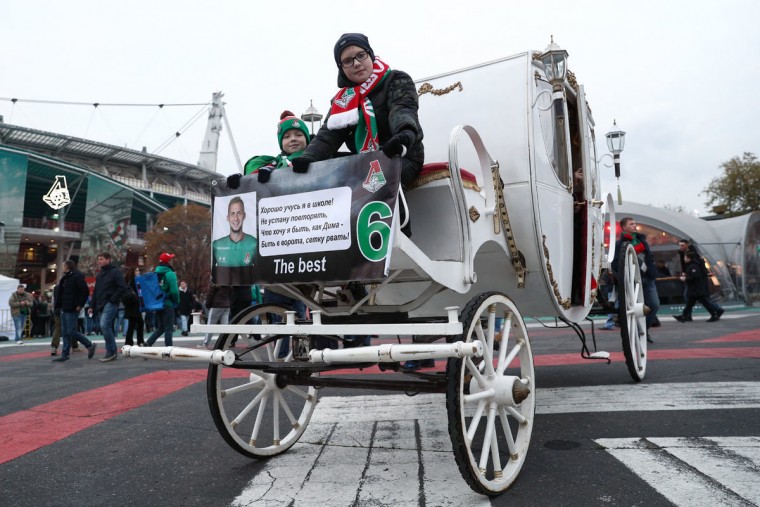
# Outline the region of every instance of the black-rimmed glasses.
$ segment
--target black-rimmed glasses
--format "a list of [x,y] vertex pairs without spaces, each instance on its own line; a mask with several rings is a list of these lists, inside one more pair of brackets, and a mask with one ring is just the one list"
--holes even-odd
[[340,63],[343,68],[347,68],[352,66],[355,59],[358,63],[364,61],[369,55],[367,51],[361,51],[354,56],[350,58],[346,58],[340,61]]

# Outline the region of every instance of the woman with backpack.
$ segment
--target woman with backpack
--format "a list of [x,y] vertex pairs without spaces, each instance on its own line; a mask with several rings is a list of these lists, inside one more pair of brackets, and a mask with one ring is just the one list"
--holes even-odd
[[125,317],[128,322],[127,329],[125,335],[125,345],[134,345],[133,336],[136,329],[137,333],[137,340],[138,346],[144,346],[144,323],[139,303],[135,278],[137,268],[132,266],[125,266],[125,279],[127,286],[127,290],[122,299],[125,311]]
[[165,295],[163,310],[158,311],[158,316],[159,324],[145,343],[146,346],[152,346],[161,334],[164,334],[165,346],[173,346],[173,335],[175,316],[175,309],[179,303],[179,292],[176,274],[170,264],[175,255],[164,252],[159,257],[159,264],[155,270],[159,279],[161,287]]

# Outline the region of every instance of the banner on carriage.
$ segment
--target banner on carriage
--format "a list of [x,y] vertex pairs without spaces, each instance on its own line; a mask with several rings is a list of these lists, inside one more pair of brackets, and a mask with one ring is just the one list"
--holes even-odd
[[216,285],[238,285],[292,283],[360,281],[378,280],[387,276],[392,243],[392,225],[400,181],[401,163],[399,158],[389,159],[380,151],[312,163],[307,174],[297,174],[288,168],[276,170],[266,184],[258,183],[256,176],[242,177],[239,189],[227,189],[225,180],[216,181],[213,190],[212,261],[212,279]]

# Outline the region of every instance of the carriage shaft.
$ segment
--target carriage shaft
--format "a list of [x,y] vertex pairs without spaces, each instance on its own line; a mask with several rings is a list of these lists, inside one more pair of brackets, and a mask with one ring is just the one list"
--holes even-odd
[[483,348],[481,342],[477,341],[467,343],[459,341],[453,343],[439,344],[386,344],[345,349],[335,349],[313,350],[309,351],[309,358],[311,363],[325,363],[329,364],[362,362],[381,363],[402,362],[412,360],[459,358],[477,356],[482,356]]
[[233,351],[229,350],[202,350],[180,347],[141,347],[126,345],[122,347],[122,354],[126,357],[138,357],[146,359],[157,359],[173,361],[202,362],[219,365],[223,364],[229,366],[235,362],[235,356]]

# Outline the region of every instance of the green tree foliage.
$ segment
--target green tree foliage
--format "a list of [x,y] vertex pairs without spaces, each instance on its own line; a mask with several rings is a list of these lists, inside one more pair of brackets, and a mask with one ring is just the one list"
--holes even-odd
[[703,192],[708,198],[706,206],[724,206],[727,213],[738,214],[760,209],[760,163],[753,153],[745,152],[742,158],[735,157],[721,165],[724,175],[714,178]]
[[157,265],[159,256],[163,251],[177,255],[172,262],[179,281],[185,280],[190,288],[198,294],[203,293],[207,290],[210,278],[211,218],[211,212],[208,208],[194,204],[176,206],[158,215],[157,222],[151,231],[145,235],[147,261],[150,269]]

